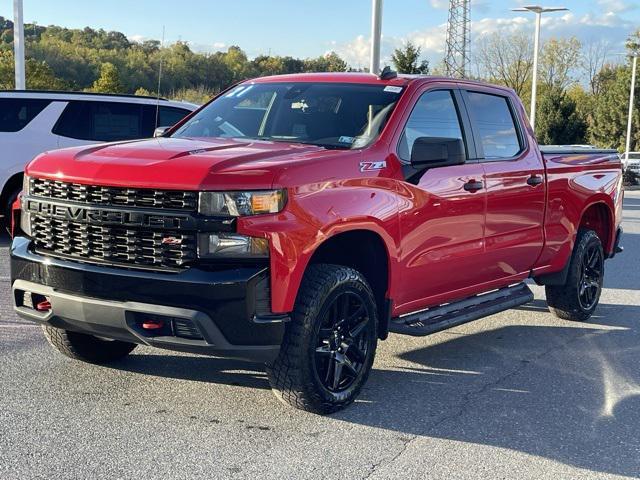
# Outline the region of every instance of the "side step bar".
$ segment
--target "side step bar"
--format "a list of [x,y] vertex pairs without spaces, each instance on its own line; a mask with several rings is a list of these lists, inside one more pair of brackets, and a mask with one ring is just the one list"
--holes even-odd
[[533,294],[525,282],[483,294],[470,297],[463,300],[430,308],[419,312],[392,319],[389,328],[390,332],[414,336],[425,336],[456,326],[476,320],[533,301]]

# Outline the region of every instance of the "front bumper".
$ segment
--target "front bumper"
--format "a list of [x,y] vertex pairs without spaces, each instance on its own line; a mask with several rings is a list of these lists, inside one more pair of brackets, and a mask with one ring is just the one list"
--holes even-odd
[[[269,268],[256,266],[207,270],[199,268],[192,268],[179,273],[164,273],[99,266],[47,257],[33,252],[30,240],[18,236],[11,246],[11,280],[15,310],[20,317],[40,323],[97,336],[182,351],[254,361],[269,361],[277,356],[284,332],[284,323],[289,318],[285,315],[271,315],[269,311]],[[46,298],[52,308],[42,312],[31,307],[33,298]],[[147,319],[160,320],[166,327],[151,332],[141,326]]]

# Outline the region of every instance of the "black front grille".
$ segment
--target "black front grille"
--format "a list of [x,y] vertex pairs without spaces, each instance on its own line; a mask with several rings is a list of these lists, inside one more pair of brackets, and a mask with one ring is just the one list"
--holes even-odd
[[99,206],[115,206],[149,208],[167,209],[196,212],[198,204],[198,193],[191,191],[183,191],[140,189],[85,185],[38,178],[30,178],[30,191],[31,195],[53,199],[83,203]]
[[41,215],[33,215],[31,220],[32,224],[32,236],[37,250],[60,256],[97,263],[119,264],[155,268],[184,268],[197,257],[197,244],[195,234],[167,231],[156,231],[149,229],[93,225],[54,218]]

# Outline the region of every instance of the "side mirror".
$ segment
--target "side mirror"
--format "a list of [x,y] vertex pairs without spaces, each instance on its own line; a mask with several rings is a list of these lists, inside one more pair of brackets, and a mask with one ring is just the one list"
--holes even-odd
[[164,126],[162,127],[157,127],[154,131],[153,137],[155,138],[164,136],[164,134],[172,127],[168,126]]
[[466,157],[464,144],[462,140],[458,139],[434,137],[419,137],[414,142],[411,153],[411,165],[420,168],[431,168],[445,166],[459,165],[465,163]]

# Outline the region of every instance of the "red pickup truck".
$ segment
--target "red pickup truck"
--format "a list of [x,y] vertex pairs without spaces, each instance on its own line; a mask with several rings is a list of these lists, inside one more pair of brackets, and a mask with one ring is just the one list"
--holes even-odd
[[270,383],[280,399],[296,407],[321,414],[338,410],[354,401],[371,371],[378,340],[386,339],[389,332],[422,336],[532,301],[532,293],[524,282],[529,278],[546,287],[548,305],[559,318],[581,321],[588,319],[598,304],[603,281],[604,261],[621,251],[622,176],[620,158],[612,151],[557,147],[539,150],[521,103],[512,90],[475,82],[433,77],[399,76],[387,71],[381,76],[354,73],[289,75],[256,79],[234,86],[157,138],[45,152],[26,168],[18,231],[11,247],[11,280],[16,312],[22,317],[41,323],[52,346],[73,358],[95,363],[119,360],[141,344],[195,353],[265,362]]

